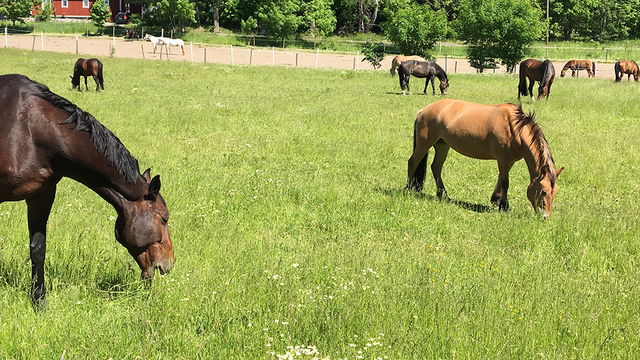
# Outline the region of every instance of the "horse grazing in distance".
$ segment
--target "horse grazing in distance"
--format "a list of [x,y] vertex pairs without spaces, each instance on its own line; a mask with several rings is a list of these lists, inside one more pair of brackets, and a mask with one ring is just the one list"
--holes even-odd
[[133,29],[125,29],[122,31],[123,37],[126,39],[124,40],[129,40],[138,39],[139,41],[139,36],[137,32]]
[[85,84],[86,89],[88,90],[87,79],[88,76],[92,76],[97,86],[95,91],[104,90],[103,65],[101,61],[95,58],[87,59],[79,58],[76,62],[74,66],[74,71],[73,76],[70,77],[73,89],[78,88],[78,91],[81,91],[80,82],[80,76],[84,76]]
[[625,60],[620,60],[615,63],[614,67],[615,75],[615,81],[618,82],[622,80],[624,74],[628,74],[628,80],[630,80],[630,76],[633,75],[636,82],[639,80],[640,73],[640,69],[638,65],[635,61]]
[[398,55],[392,59],[392,65],[391,63],[390,73],[392,77],[395,76],[395,72],[402,62],[409,61],[407,60],[427,61],[429,61],[420,56],[414,55],[409,56],[403,55]]
[[426,94],[427,87],[430,81],[431,82],[433,95],[435,95],[434,77],[438,77],[440,81],[439,87],[442,94],[446,94],[449,84],[447,74],[437,63],[430,61],[423,61],[409,60],[400,64],[398,68],[398,73],[402,94],[405,94],[405,88],[410,94],[409,81],[411,75],[420,78],[426,78],[425,87],[423,93]]
[[413,153],[408,162],[408,178],[407,189],[419,191],[423,189],[428,152],[432,146],[436,151],[431,167],[437,190],[436,195],[439,200],[449,199],[441,176],[443,166],[450,148],[468,157],[479,159],[497,159],[499,171],[497,183],[489,201],[505,212],[509,208],[507,193],[509,185],[509,172],[515,162],[524,158],[530,174],[530,183],[527,190],[527,196],[536,212],[541,212],[546,219],[552,213],[553,202],[558,190],[557,179],[564,168],[557,170],[547,142],[533,115],[524,113],[521,106],[512,104],[486,105],[457,100],[445,99],[430,104],[418,112],[414,125],[413,142]]
[[162,39],[164,38],[162,38],[153,36],[147,33],[143,38],[143,40],[145,40],[150,41],[153,45],[153,53],[155,54],[157,46],[159,45],[163,45],[164,43]]
[[0,75],[0,106],[4,109],[0,114],[0,202],[25,200],[27,204],[28,225],[32,268],[31,296],[35,306],[44,306],[45,293],[44,270],[46,246],[47,223],[56,192],[57,183],[65,176],[85,185],[113,206],[116,211],[115,239],[125,247],[140,267],[144,279],[152,279],[156,268],[163,274],[169,271],[174,263],[172,244],[167,223],[169,215],[165,201],[160,193],[161,184],[159,175],[151,178],[150,169],[140,174],[137,161],[115,135],[88,113],[80,109],[66,99],[52,92],[45,86],[19,74]]
[[[550,60],[546,60],[542,62],[534,59],[528,59],[520,63],[519,74],[518,97],[519,100],[521,95],[528,96],[529,94],[533,101],[533,89],[535,81],[539,81],[538,95],[538,99],[543,98],[548,98],[555,74],[555,68]],[[527,88],[527,77],[530,83]]]
[[571,60],[565,64],[561,72],[560,76],[564,77],[567,71],[571,69],[571,77],[579,77],[579,70],[586,70],[588,74],[588,77],[595,77],[596,68],[595,62],[588,60]]

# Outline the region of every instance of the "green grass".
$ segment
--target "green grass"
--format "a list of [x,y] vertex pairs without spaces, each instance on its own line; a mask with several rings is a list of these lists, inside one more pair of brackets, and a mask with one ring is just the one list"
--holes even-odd
[[[451,197],[461,203],[440,203],[434,200],[435,187],[429,175],[423,195],[403,192],[415,111],[441,96],[399,96],[397,79],[385,73],[240,66],[226,66],[104,58],[106,92],[72,92],[68,76],[76,55],[0,50],[0,72],[19,72],[43,83],[95,116],[118,136],[141,163],[162,176],[162,191],[171,212],[171,228],[177,262],[172,274],[157,277],[150,287],[141,282],[135,263],[113,237],[114,210],[88,189],[68,179],[61,181],[49,224],[46,268],[49,308],[41,314],[32,310],[29,298],[30,275],[25,204],[4,202],[0,209],[0,358],[141,358],[265,359],[287,352],[287,346],[316,346],[322,356],[351,359],[384,357],[401,359],[574,358],[629,358],[640,351],[640,304],[638,170],[640,166],[638,84],[599,79],[556,79],[548,102],[525,103],[526,110],[535,110],[558,166],[565,166],[552,220],[544,221],[535,216],[525,194],[529,178],[523,161],[511,170],[510,212],[474,212],[463,203],[487,205],[497,177],[496,162],[469,159],[451,151],[443,173]],[[452,75],[449,97],[485,103],[515,102],[517,78],[506,75]],[[414,90],[421,89],[421,81],[413,80]]]

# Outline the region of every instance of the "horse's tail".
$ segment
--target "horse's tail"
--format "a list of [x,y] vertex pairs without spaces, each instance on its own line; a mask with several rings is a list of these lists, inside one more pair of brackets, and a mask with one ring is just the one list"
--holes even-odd
[[528,96],[528,92],[526,78],[527,80],[526,71],[526,70],[522,63],[520,65],[519,74],[518,95],[518,99],[520,99],[521,95],[526,96],[524,97]]
[[103,66],[102,62],[98,62],[98,72],[97,77],[100,83],[100,86],[102,90],[105,90],[104,86],[103,71]]
[[592,63],[592,69],[593,77],[597,76],[596,75],[596,63],[594,60]]
[[621,81],[622,74],[621,69],[620,63],[619,61],[615,63],[614,67],[615,77],[615,81],[617,82]]
[[390,70],[390,73],[392,77],[395,76],[396,68],[398,65],[397,60],[397,56],[393,58]]
[[[420,161],[412,178],[409,177],[407,187],[409,189],[414,189],[417,191],[421,191],[423,187],[426,174],[427,155],[426,153]],[[413,150],[415,154],[418,133],[417,135],[417,128],[416,130],[417,118],[414,124],[413,145]],[[408,166],[411,166],[410,162],[410,158]]]

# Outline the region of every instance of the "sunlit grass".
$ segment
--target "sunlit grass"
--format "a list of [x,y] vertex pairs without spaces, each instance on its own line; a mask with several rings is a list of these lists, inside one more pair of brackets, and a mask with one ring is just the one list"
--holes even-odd
[[[26,209],[23,203],[3,203],[0,212],[0,357],[17,358],[192,358],[268,358],[294,352],[334,358],[592,358],[625,358],[638,352],[639,254],[639,126],[638,84],[599,79],[556,79],[548,102],[525,103],[525,110],[535,110],[558,166],[565,166],[552,220],[537,219],[525,195],[528,179],[525,163],[518,163],[511,172],[510,213],[471,211],[466,205],[488,206],[497,175],[496,162],[469,159],[451,151],[444,168],[444,180],[455,203],[435,202],[435,187],[429,174],[423,195],[403,192],[415,111],[441,96],[399,96],[398,80],[385,72],[359,72],[104,59],[106,92],[72,92],[69,77],[76,56],[1,49],[0,73],[24,73],[90,112],[116,134],[140,162],[142,170],[148,167],[162,176],[162,191],[171,212],[171,228],[177,260],[175,270],[148,286],[139,281],[139,269],[113,237],[114,211],[92,191],[67,179],[61,182],[49,225],[46,270],[50,307],[43,313],[33,312],[29,300],[29,272]],[[517,78],[506,75],[451,75],[449,97],[487,103],[516,102]],[[416,90],[422,81],[411,80]]]

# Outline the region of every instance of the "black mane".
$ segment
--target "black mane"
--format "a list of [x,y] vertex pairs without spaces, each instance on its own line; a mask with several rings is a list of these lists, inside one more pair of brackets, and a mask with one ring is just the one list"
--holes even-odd
[[528,126],[532,136],[531,144],[536,150],[535,156],[538,169],[541,174],[548,174],[553,188],[556,180],[556,173],[551,169],[550,164],[555,168],[555,162],[549,149],[548,143],[541,129],[535,120],[535,114],[531,112],[525,113],[521,105],[522,104],[512,104],[516,107],[514,120],[515,128],[518,134],[521,132],[524,127]]
[[124,177],[127,183],[134,183],[140,176],[138,162],[125,147],[117,136],[116,136],[89,113],[82,110],[68,100],[50,91],[47,86],[26,78],[31,83],[30,89],[32,94],[47,101],[53,105],[67,112],[70,116],[61,124],[71,124],[76,132],[80,131],[84,131],[89,133],[92,142],[98,152],[105,156],[106,160],[117,169],[120,175]]

